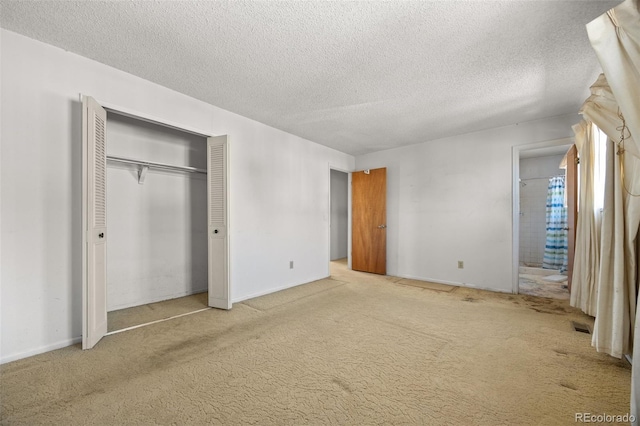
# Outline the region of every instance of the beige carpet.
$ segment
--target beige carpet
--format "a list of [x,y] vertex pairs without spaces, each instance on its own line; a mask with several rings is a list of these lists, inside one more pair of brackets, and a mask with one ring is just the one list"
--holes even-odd
[[0,366],[1,424],[87,424],[98,425],[123,424],[453,424],[573,424],[575,412],[622,414],[629,411],[630,368],[625,362],[597,353],[590,345],[590,336],[572,331],[571,321],[592,322],[564,301],[492,293],[462,288],[449,292],[399,284],[397,278],[351,272],[342,264],[333,264],[331,278],[237,304],[229,312],[211,310],[106,337],[91,351],[81,351],[77,345]]

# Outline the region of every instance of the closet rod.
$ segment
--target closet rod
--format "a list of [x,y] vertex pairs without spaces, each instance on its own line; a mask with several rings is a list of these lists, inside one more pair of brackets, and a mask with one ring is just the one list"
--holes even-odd
[[183,166],[178,166],[161,163],[152,162],[130,159],[122,157],[112,156],[107,156],[107,160],[115,162],[140,165],[145,167],[168,170],[180,171],[192,173],[201,173],[206,174],[208,170],[193,167]]

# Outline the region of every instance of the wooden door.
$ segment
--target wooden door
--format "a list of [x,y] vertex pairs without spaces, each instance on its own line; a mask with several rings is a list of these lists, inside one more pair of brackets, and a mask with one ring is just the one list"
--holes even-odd
[[89,349],[95,346],[107,331],[106,277],[107,232],[106,207],[106,112],[93,98],[84,96],[83,101],[83,243],[83,326],[82,345],[83,349]]
[[207,138],[207,163],[208,217],[208,305],[215,308],[224,309],[231,309],[232,305],[229,285],[228,262],[228,234],[227,183],[227,135]]
[[352,173],[352,269],[354,270],[379,274],[386,274],[386,168],[379,168]]
[[578,164],[577,149],[574,144],[570,149],[567,154],[566,184],[567,206],[568,249],[568,267],[567,271],[568,277],[568,288],[571,292],[572,276],[574,263],[576,234],[577,216],[577,177],[577,170]]

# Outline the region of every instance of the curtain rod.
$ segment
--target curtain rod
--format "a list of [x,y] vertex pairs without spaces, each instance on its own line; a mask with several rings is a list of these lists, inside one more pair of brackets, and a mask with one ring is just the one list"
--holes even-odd
[[115,162],[140,165],[145,167],[168,170],[181,171],[191,173],[199,173],[206,174],[208,170],[193,167],[183,166],[178,166],[161,163],[151,162],[132,159],[122,157],[112,156],[107,156],[107,160]]
[[565,177],[565,175],[558,175],[556,176],[540,177],[524,178],[520,178],[519,181],[533,180],[540,179],[549,179],[557,177]]

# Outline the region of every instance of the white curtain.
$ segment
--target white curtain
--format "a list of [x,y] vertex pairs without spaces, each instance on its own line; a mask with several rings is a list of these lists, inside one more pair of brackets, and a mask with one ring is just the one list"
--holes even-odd
[[635,276],[627,270],[630,265],[628,257],[635,254],[635,250],[629,250],[628,244],[632,240],[635,244],[635,237],[631,240],[625,231],[627,227],[628,218],[625,214],[625,208],[626,202],[620,178],[620,160],[617,155],[617,145],[612,139],[607,140],[607,162],[605,182],[605,197],[602,224],[601,256],[596,315],[592,343],[598,351],[607,353],[619,358],[626,354],[631,353],[631,331],[634,323],[636,295],[635,288]]
[[[619,358],[632,352],[637,299],[637,262],[636,242],[640,220],[640,197],[635,197],[631,194],[640,194],[640,160],[632,155],[624,155],[624,151],[620,150],[619,142],[623,121],[618,115],[618,106],[604,76],[602,74],[591,88],[592,95],[584,103],[581,113],[595,124],[607,134],[607,163],[605,181],[605,194],[602,220],[599,273],[595,295],[596,299],[595,325],[592,343],[598,350]],[[624,144],[636,144],[632,137],[627,137]],[[634,398],[638,390],[633,390]],[[637,367],[631,374],[637,373]],[[636,358],[639,352],[634,351]],[[622,174],[624,168],[624,181]]]
[[[609,142],[607,148],[607,163],[605,181],[605,196],[602,220],[599,275],[597,281],[595,323],[594,333],[592,342],[597,350],[619,358],[631,351],[633,327],[637,300],[636,285],[636,263],[635,242],[638,229],[637,221],[640,217],[640,198],[631,196],[626,190],[633,192],[640,188],[636,183],[638,176],[629,176],[629,172],[635,175],[640,169],[636,165],[639,159],[630,155],[621,155],[615,142]],[[601,75],[591,89],[592,94],[584,103],[581,113],[605,132],[611,141],[619,141],[622,121],[618,114],[618,106],[604,75]],[[622,186],[621,171],[623,165],[627,175],[625,179],[626,185]],[[626,144],[634,144],[633,138],[628,138]]]
[[599,271],[600,254],[599,247],[599,233],[594,205],[594,184],[595,152],[592,122],[584,120],[573,126],[576,146],[580,160],[579,194],[574,263],[573,270],[570,305],[581,309],[590,316],[596,316],[597,282]]
[[[624,286],[629,298],[626,302],[632,335],[638,336],[633,343],[632,389],[631,410],[636,419],[634,424],[638,424],[640,413],[640,321],[636,315],[637,295],[637,239],[640,220],[640,198],[630,195],[640,193],[640,118],[640,0],[626,0],[587,25],[588,35],[609,83],[613,94],[625,119],[630,134],[638,140],[625,140],[623,155],[617,155],[619,161],[613,161],[618,167],[617,172],[624,170],[624,176],[614,176],[614,205],[616,181],[621,187],[622,196],[623,236],[624,255],[622,268],[614,262],[614,278],[618,280],[623,274]],[[620,229],[620,214],[615,211],[613,231]],[[620,134],[611,133],[599,125],[613,141],[619,141]],[[603,248],[601,255],[603,260],[607,255]],[[624,314],[617,313],[617,317],[624,320]],[[607,325],[616,326],[616,324],[601,324],[600,328]],[[616,291],[621,289],[619,285],[614,285]],[[621,238],[621,234],[615,234],[615,238]],[[606,212],[603,221],[603,232],[606,216]]]
[[[587,30],[591,44],[594,49],[617,102],[627,121],[631,134],[637,137],[640,132],[640,0],[627,0],[591,22],[587,26]],[[635,156],[640,157],[639,140],[625,148]]]

